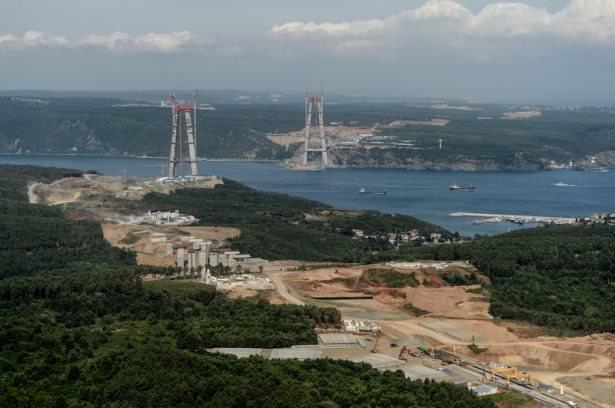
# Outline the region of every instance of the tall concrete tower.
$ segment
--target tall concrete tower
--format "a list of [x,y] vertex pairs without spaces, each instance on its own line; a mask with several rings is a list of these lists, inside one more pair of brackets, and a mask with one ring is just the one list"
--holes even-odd
[[[169,177],[176,178],[174,177],[183,176],[183,164],[186,160],[189,163],[191,176],[198,176],[198,171],[196,157],[196,135],[192,117],[193,108],[191,104],[187,103],[178,104],[173,96],[171,96],[172,114],[172,126],[171,145],[169,163]],[[184,146],[187,146],[188,156],[186,159],[183,152]],[[184,128],[186,136],[184,140]],[[195,114],[197,109],[194,109]],[[183,114],[183,122],[182,119],[182,112]]]
[[[314,96],[306,95],[305,116],[305,135],[304,146],[303,165],[306,166],[311,158],[309,153],[315,153],[320,155],[320,159],[321,167],[324,168],[328,166],[328,162],[327,147],[324,128],[324,98],[322,95],[318,96]],[[312,147],[310,144],[312,119],[315,117],[315,123],[319,128],[319,147]]]

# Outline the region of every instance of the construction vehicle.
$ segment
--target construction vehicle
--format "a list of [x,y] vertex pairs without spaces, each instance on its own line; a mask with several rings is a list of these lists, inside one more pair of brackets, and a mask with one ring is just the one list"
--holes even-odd
[[510,367],[500,367],[492,368],[491,372],[493,382],[498,377],[505,378],[509,386],[511,382],[531,388],[533,388],[533,381],[532,377],[529,373],[525,372],[521,372],[515,367],[508,366]]
[[371,350],[370,349],[371,353],[377,353],[379,352],[378,345],[380,338],[382,334],[380,330],[377,330],[376,333],[376,338],[373,346]]
[[409,348],[405,345],[404,345],[401,350],[397,358],[404,361],[408,361],[409,356],[414,357],[419,357],[419,353],[415,350]]
[[456,352],[456,345],[454,344],[443,344],[445,345],[433,346],[431,348],[431,353],[434,354],[438,350],[442,350],[451,349],[452,353]]
[[404,361],[408,361],[408,358],[411,357],[418,358],[422,357],[422,356],[421,352],[415,349],[412,349],[406,346],[403,346],[398,356],[399,359]]
[[[419,347],[418,349],[422,352],[432,357],[440,360],[446,364],[460,364],[461,360],[454,354],[456,351],[456,344],[447,344],[445,345],[434,346],[426,347]],[[448,348],[452,351],[447,351]]]
[[431,351],[429,347],[422,346],[418,346],[418,350],[425,354],[426,355],[431,355]]

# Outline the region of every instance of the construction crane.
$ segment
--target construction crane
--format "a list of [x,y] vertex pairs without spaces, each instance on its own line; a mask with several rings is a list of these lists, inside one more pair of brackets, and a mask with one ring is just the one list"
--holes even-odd
[[511,381],[518,383],[519,382],[532,386],[532,377],[529,373],[525,372],[521,372],[515,367],[510,366],[508,367],[498,367],[492,368],[491,372],[492,376],[492,381],[495,381],[496,377],[506,378],[508,384],[509,386]]

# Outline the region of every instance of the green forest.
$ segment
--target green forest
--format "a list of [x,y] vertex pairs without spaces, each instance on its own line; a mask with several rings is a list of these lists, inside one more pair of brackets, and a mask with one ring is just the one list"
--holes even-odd
[[[228,179],[222,184],[211,190],[201,189],[181,189],[169,195],[156,193],[147,194],[140,204],[143,210],[175,210],[198,217],[201,224],[237,227],[241,229],[241,235],[232,241],[233,249],[270,260],[285,259],[331,262],[363,262],[378,256],[373,254],[391,250],[392,246],[385,237],[387,233],[406,232],[415,228],[428,237],[431,232],[441,232],[445,238],[453,238],[451,233],[439,227],[409,216],[383,214],[376,211],[342,211],[318,202],[278,193],[260,192]],[[378,237],[371,239],[353,239],[353,228],[362,229],[366,234]]]
[[[560,163],[581,159],[588,155],[611,150],[615,140],[615,114],[590,111],[570,112],[546,111],[539,117],[523,120],[501,120],[502,109],[482,106],[481,110],[471,112],[459,113],[444,112],[436,117],[446,117],[452,121],[446,126],[409,126],[397,129],[386,129],[382,133],[392,137],[399,142],[413,142],[420,151],[399,149],[391,154],[398,159],[408,156],[417,156],[424,160],[436,162],[454,162],[460,158],[494,163],[503,169],[514,169],[537,170],[544,168],[545,160],[554,160]],[[438,149],[439,139],[443,140],[443,150]],[[493,118],[488,120],[477,120],[477,116]]]
[[[565,163],[610,150],[615,140],[615,112],[589,108],[573,111],[544,110],[541,116],[523,120],[502,120],[503,112],[522,108],[499,105],[468,104],[462,109],[435,108],[430,105],[410,105],[403,103],[362,103],[331,104],[327,106],[326,121],[369,126],[400,120],[416,120],[447,119],[451,122],[445,127],[415,125],[398,128],[384,128],[378,132],[398,142],[415,143],[416,149],[357,149],[344,161],[348,164],[365,165],[367,159],[377,166],[410,158],[437,163],[453,163],[463,161],[478,161],[503,169],[518,169],[535,170],[543,168],[547,159]],[[159,107],[117,106],[135,101],[110,98],[44,98],[38,103],[18,98],[0,97],[0,152],[13,153],[144,155],[167,157],[171,126],[168,110]],[[287,159],[293,155],[293,148],[287,150],[267,139],[267,134],[303,129],[304,105],[296,102],[280,104],[270,103],[239,104],[226,101],[215,105],[215,110],[199,111],[197,126],[199,130],[198,155],[207,158]],[[443,139],[444,149],[437,149],[439,139]],[[338,150],[340,157],[349,152]]]
[[105,244],[97,224],[70,220],[61,210],[28,204],[24,192],[28,182],[39,180],[51,181],[66,175],[78,176],[78,172],[30,167],[12,168],[0,165],[0,187],[4,193],[1,210],[6,221],[2,225],[2,272],[0,280],[0,407],[375,407],[447,408],[456,404],[464,407],[493,408],[494,402],[475,397],[463,387],[450,384],[407,380],[401,372],[380,372],[367,365],[341,361],[323,360],[301,362],[290,360],[241,359],[207,352],[208,347],[277,347],[315,343],[315,327],[339,326],[340,316],[336,309],[307,306],[273,305],[260,299],[233,300],[205,285],[184,281],[142,282],[143,267],[134,267],[134,254],[112,249]]
[[469,260],[491,280],[490,313],[501,318],[529,321],[535,324],[565,331],[584,332],[615,332],[615,231],[615,227],[605,225],[549,226],[531,229],[524,229],[463,244],[414,249],[403,255],[411,259]]

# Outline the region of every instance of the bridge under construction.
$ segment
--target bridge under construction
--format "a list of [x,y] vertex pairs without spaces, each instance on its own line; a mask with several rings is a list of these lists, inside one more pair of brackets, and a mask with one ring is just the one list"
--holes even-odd
[[[306,95],[305,104],[305,131],[304,144],[303,165],[306,167],[311,160],[315,159],[317,160],[320,155],[320,167],[325,169],[328,165],[328,161],[327,144],[325,135],[324,120],[324,95]],[[317,147],[312,146],[310,142],[313,117],[315,124],[319,130],[318,134],[319,142]]]
[[[173,94],[170,99],[172,110],[172,126],[171,143],[169,161],[169,171],[168,176],[171,178],[185,176],[183,166],[186,161],[189,165],[190,177],[198,177],[198,168],[196,158],[196,103],[192,104],[186,102],[178,104]],[[187,148],[187,158],[184,152],[184,148]]]

